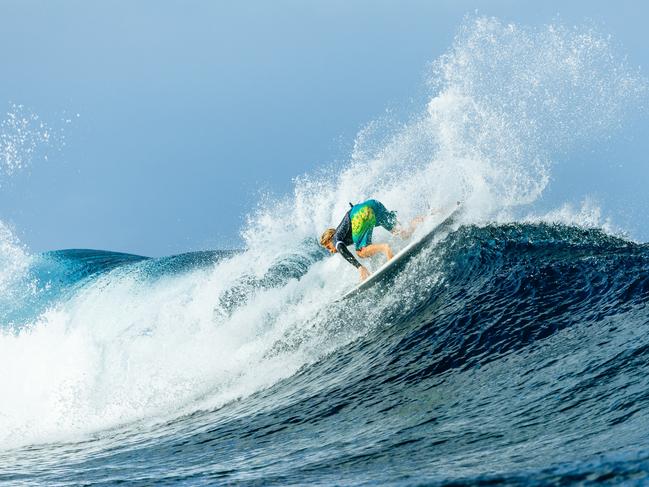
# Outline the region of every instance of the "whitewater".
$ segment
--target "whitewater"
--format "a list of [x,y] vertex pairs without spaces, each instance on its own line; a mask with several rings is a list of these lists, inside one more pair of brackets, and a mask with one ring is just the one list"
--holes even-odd
[[[72,249],[33,254],[17,238],[8,224],[0,223],[0,482],[17,485],[287,484],[320,485],[498,483],[534,485],[577,482],[642,483],[649,482],[649,326],[649,245],[631,240],[590,200],[575,208],[566,203],[549,210],[540,201],[552,183],[553,168],[597,138],[616,137],[624,130],[624,120],[645,102],[647,81],[613,49],[610,39],[591,27],[555,24],[536,28],[504,23],[493,17],[466,18],[448,51],[430,65],[428,101],[405,122],[383,119],[369,123],[358,135],[348,161],[296,178],[291,195],[261,198],[241,231],[245,244],[241,250],[213,250],[154,258],[108,251]],[[382,286],[342,302],[336,300],[358,280],[356,269],[318,246],[320,231],[338,222],[350,202],[372,197],[397,210],[401,221],[462,201],[463,217],[441,238],[424,247]],[[21,168],[49,132],[42,124],[30,132],[30,117],[11,117],[0,126],[0,160],[5,178]],[[378,229],[374,238],[404,244]]]

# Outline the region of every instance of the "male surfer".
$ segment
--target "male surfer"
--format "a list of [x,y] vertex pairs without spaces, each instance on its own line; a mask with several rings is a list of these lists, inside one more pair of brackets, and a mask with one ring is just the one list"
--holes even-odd
[[354,244],[358,257],[367,258],[379,253],[384,253],[389,261],[393,256],[393,251],[387,243],[377,244],[371,243],[374,226],[381,226],[395,235],[399,235],[403,238],[408,238],[414,230],[415,221],[408,230],[401,229],[396,216],[396,212],[387,210],[382,203],[373,199],[351,206],[336,229],[330,228],[323,233],[320,240],[320,244],[332,253],[338,252],[350,263],[359,269],[361,282],[369,276],[367,268],[360,264],[347,248],[347,246]]

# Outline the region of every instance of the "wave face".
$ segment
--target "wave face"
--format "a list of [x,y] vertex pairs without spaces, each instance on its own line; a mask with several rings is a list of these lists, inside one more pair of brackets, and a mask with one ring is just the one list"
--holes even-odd
[[[162,259],[143,259],[122,254],[77,251],[46,254],[31,269],[32,275],[52,273],[52,267],[66,266],[68,281],[43,299],[53,300],[53,294],[74,295],[76,317],[49,310],[49,323],[15,327],[0,337],[3,391],[2,444],[0,476],[5,480],[36,479],[42,482],[142,481],[321,483],[493,482],[536,482],[646,479],[646,444],[649,408],[649,323],[646,310],[649,293],[649,248],[592,230],[544,223],[479,226],[462,225],[440,242],[423,249],[390,281],[350,303],[332,304],[307,317],[299,316],[278,334],[271,323],[253,321],[255,341],[237,314],[250,315],[249,303],[292,287],[284,303],[273,303],[283,322],[300,308],[290,309],[308,268],[332,263],[314,249],[313,262],[288,257],[276,263],[268,274],[228,288],[239,304],[209,310],[224,321],[207,331],[192,321],[196,281],[211,282],[213,269],[232,264],[238,254],[198,253]],[[86,323],[83,310],[113,310],[104,319]],[[175,300],[187,316],[176,315]],[[144,287],[145,298],[131,294]],[[52,357],[44,371],[43,355]]]
[[[51,485],[130,484],[399,484],[498,483],[538,485],[575,482],[646,483],[649,476],[648,370],[649,246],[611,235],[592,203],[575,212],[565,206],[544,214],[537,203],[550,182],[554,151],[570,151],[594,137],[611,136],[645,91],[643,80],[611,51],[607,39],[587,28],[553,26],[530,29],[482,18],[466,21],[448,53],[435,62],[430,81],[435,93],[406,125],[381,119],[360,132],[349,162],[336,169],[298,178],[291,196],[260,201],[242,231],[246,246],[240,251],[197,252],[154,259],[105,251],[67,250],[31,255],[0,221],[0,477],[3,482]],[[359,277],[343,259],[327,255],[314,239],[323,229],[338,222],[350,201],[377,197],[403,221],[462,199],[465,214],[449,232],[420,250],[393,275],[374,288],[342,303],[337,300]],[[379,229],[374,238],[404,245]]]

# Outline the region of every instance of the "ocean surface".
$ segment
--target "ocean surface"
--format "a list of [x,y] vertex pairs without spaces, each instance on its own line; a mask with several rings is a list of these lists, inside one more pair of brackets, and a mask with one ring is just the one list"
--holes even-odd
[[[0,481],[48,485],[161,484],[179,482],[198,485],[224,483],[328,485],[490,483],[541,484],[564,482],[649,482],[649,247],[606,235],[600,231],[546,224],[460,225],[445,237],[421,250],[397,274],[350,302],[331,302],[308,316],[300,316],[301,300],[320,300],[318,285],[308,284],[307,269],[332,262],[315,244],[311,255],[279,259],[265,275],[237,283],[221,296],[207,285],[204,293],[229,300],[227,308],[209,309],[215,318],[200,320],[196,302],[185,293],[237,254],[206,252],[154,259],[99,251],[60,251],[37,256],[26,274],[38,297],[27,306],[1,308],[2,323],[10,323],[14,332],[2,336],[4,407],[1,417],[2,445],[15,444],[0,451]],[[253,301],[271,299],[277,293],[283,296],[263,321],[247,321]],[[46,325],[27,325],[46,307],[65,299],[68,304]]]
[[[646,92],[646,81],[613,50],[609,38],[588,27],[524,27],[480,16],[464,20],[450,49],[430,66],[428,100],[405,122],[386,118],[369,123],[356,137],[353,153],[343,162],[297,178],[289,195],[260,198],[241,228],[243,246],[238,250],[212,250],[153,258],[101,250],[30,251],[7,224],[0,220],[0,485],[470,485],[649,484],[649,246],[630,237],[592,200],[578,202],[549,196],[557,167],[590,150],[589,141],[616,138]],[[372,197],[380,200],[405,223],[418,216],[427,216],[412,238],[418,238],[436,223],[437,211],[463,201],[462,217],[373,288],[344,301],[338,299],[358,281],[357,271],[338,256],[330,256],[316,241],[323,229],[338,224],[349,204]],[[21,125],[6,141],[5,175],[22,167],[20,146],[29,130]],[[378,228],[373,237],[399,248],[407,243]],[[367,264],[373,270],[383,263],[379,255]]]

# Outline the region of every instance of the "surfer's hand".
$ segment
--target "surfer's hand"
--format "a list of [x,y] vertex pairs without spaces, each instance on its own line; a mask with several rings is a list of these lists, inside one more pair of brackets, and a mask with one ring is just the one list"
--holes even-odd
[[359,268],[360,280],[363,281],[368,278],[370,274],[368,270],[364,266],[360,266]]

